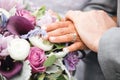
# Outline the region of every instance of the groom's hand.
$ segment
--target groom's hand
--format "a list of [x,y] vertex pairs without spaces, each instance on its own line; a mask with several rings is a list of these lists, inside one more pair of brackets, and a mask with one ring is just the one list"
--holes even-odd
[[71,20],[74,24],[77,31],[78,32],[81,39],[85,44],[86,46],[92,50],[97,52],[98,48],[99,41],[102,35],[109,29],[113,27],[116,27],[117,26],[113,19],[109,16],[108,15],[108,14],[103,11],[98,11],[100,10],[96,11],[95,10],[93,11],[84,12],[78,11],[69,11],[66,15],[66,19]]

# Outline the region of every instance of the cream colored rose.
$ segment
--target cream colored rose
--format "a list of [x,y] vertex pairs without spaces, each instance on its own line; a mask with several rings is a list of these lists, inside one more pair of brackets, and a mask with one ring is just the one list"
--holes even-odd
[[43,40],[43,39],[38,36],[33,36],[35,37],[30,37],[29,39],[32,44],[33,45],[42,49],[45,51],[48,51],[52,49],[53,45],[54,44],[52,44],[48,41]]
[[20,38],[17,39],[13,39],[13,40],[9,42],[8,47],[9,48],[7,48],[11,58],[15,59],[16,60],[26,60],[24,59],[28,56],[30,48],[30,45],[26,40],[22,39],[18,39]]

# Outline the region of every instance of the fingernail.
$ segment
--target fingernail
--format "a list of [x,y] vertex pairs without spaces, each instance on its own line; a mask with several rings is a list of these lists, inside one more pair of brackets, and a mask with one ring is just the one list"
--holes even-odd
[[65,53],[69,53],[70,52],[68,48],[63,48],[63,50]]
[[50,41],[54,41],[55,39],[55,37],[50,37],[50,39],[49,37]]

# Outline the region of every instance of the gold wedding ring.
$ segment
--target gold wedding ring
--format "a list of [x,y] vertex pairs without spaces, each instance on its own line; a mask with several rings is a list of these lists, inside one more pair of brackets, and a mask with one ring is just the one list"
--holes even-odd
[[77,35],[78,34],[74,33],[72,34],[73,38],[72,42],[75,42],[77,38]]

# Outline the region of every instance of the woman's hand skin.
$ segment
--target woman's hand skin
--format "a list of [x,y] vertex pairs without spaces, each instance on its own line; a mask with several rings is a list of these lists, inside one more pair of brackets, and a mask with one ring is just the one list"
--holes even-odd
[[[50,42],[55,43],[62,43],[71,42],[74,44],[70,44],[72,45],[66,47],[65,49],[69,50],[69,52],[79,50],[81,50],[85,48],[85,46],[82,41],[81,41],[79,36],[72,22],[70,21],[63,21],[59,22],[53,23],[49,25],[48,25],[46,30],[47,32],[47,40],[48,38]],[[76,39],[74,41],[73,43],[73,38],[75,37]],[[75,34],[77,35],[75,36],[74,36],[72,35]]]
[[85,44],[87,47],[96,52],[98,51],[98,49],[99,41],[102,35],[109,29],[113,27],[116,27],[117,26],[113,19],[109,16],[103,11],[97,10],[99,11],[90,11],[86,12],[76,11],[70,11],[66,14],[66,18],[67,20],[71,20],[74,24],[77,31],[81,39]]

